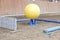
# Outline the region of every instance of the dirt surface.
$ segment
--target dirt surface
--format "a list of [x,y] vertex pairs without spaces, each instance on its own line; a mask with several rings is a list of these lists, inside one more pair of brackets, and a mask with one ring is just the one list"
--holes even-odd
[[[60,26],[60,24],[53,23],[41,22],[37,22],[39,23],[35,26],[29,26],[29,24],[25,23],[17,23],[18,25],[18,27],[16,31],[12,31],[7,29],[1,28],[0,29],[0,40],[60,40],[60,30],[58,30],[54,32],[50,35],[47,35],[43,33],[43,30],[47,28],[58,26]],[[60,16],[54,16],[50,17],[40,17],[42,18],[53,19],[60,20]]]

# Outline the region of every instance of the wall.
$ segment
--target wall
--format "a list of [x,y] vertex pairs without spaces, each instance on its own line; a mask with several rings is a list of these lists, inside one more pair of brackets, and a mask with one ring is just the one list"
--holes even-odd
[[0,15],[13,14],[18,14],[22,12],[22,8],[21,4],[22,6],[21,0],[0,0]]
[[[24,9],[27,4],[32,3],[32,1],[30,0],[0,0],[0,15],[6,15],[13,14],[11,15],[18,14],[23,14],[24,13]],[[33,3],[35,3],[40,6],[41,12],[41,14],[52,13],[60,13],[60,2],[56,3],[51,2],[47,1],[37,0]]]
[[[50,2],[46,0],[41,1],[43,0],[37,0],[33,3],[35,3],[40,6],[41,12],[42,14],[46,13],[44,14],[49,13],[60,13],[60,2],[56,3],[54,2]],[[28,2],[24,1],[22,2],[24,3],[23,6],[24,8],[28,3],[32,3],[32,1],[30,0],[26,1]]]

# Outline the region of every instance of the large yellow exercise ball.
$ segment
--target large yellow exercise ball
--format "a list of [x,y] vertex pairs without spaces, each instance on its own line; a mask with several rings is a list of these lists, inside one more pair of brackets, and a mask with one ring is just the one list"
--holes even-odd
[[40,9],[38,5],[36,4],[29,4],[25,7],[24,12],[26,17],[30,19],[34,19],[39,17],[40,13]]

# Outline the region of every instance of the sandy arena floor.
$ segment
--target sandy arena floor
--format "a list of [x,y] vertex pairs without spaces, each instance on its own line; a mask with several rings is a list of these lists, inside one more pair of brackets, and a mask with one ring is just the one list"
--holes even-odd
[[[54,23],[56,24],[52,23],[40,22],[35,26],[30,27],[27,23],[18,23],[18,29],[15,31],[7,30],[9,29],[0,28],[0,40],[60,40],[60,30],[57,31],[50,35],[47,35],[43,33],[43,30],[47,28],[58,26],[60,26],[60,24],[58,24]],[[42,17],[40,18],[44,18],[53,19],[60,20],[60,16],[53,16],[51,17]]]

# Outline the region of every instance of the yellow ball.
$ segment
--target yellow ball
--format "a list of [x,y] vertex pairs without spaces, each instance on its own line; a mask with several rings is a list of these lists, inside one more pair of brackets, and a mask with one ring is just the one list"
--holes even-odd
[[28,18],[33,19],[38,18],[40,14],[40,9],[38,5],[34,4],[28,4],[25,8],[24,13],[25,11],[25,16]]

